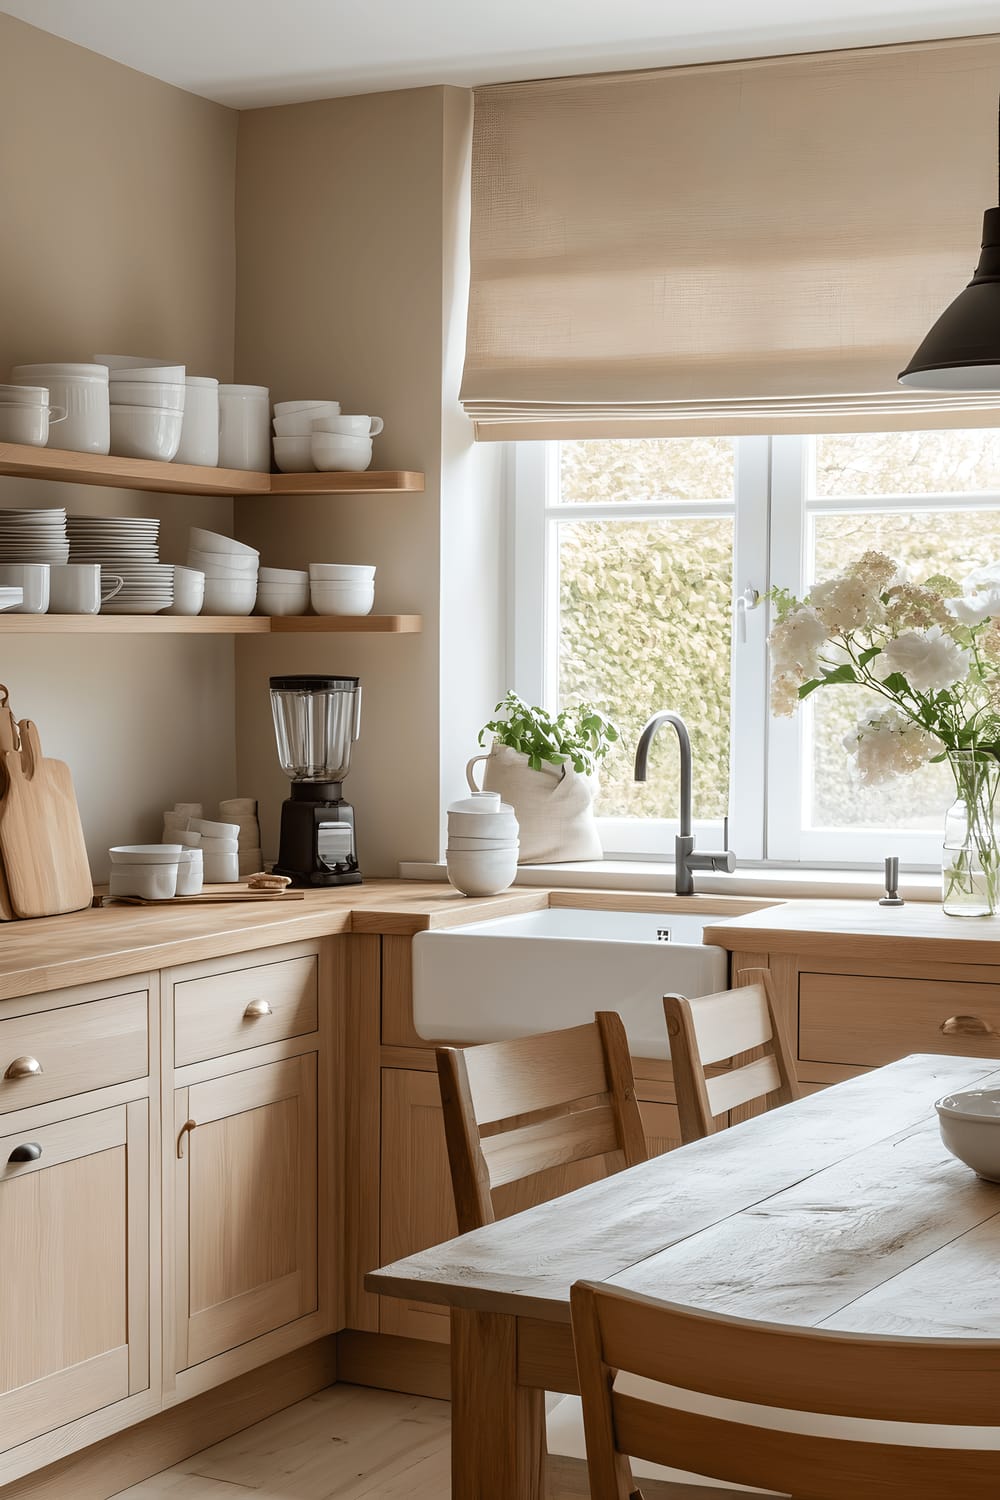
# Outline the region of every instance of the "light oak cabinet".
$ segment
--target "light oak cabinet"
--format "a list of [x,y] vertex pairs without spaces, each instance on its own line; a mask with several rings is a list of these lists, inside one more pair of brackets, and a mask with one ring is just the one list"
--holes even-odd
[[174,1098],[174,1132],[177,1143],[175,1177],[175,1351],[178,1372],[306,1316],[317,1309],[318,1226],[317,1052],[310,1053],[177,1089]]
[[148,1100],[144,1099],[49,1124],[25,1126],[0,1138],[0,1447],[3,1452],[150,1388],[151,1379],[150,1328],[150,1126]]

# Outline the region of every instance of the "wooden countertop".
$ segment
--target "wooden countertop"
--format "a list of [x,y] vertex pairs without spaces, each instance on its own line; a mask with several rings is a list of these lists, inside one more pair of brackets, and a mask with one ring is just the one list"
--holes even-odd
[[466,898],[444,884],[373,880],[361,886],[306,893],[302,902],[162,907],[115,906],[89,909],[68,915],[0,924],[0,1000],[301,940],[349,932],[411,935],[424,929],[544,908],[550,896],[546,889],[526,888],[487,898]]
[[876,901],[819,901],[791,900],[714,925],[705,934],[705,941],[730,949],[787,954],[825,954],[839,959],[862,958],[896,964],[913,961],[1000,965],[1000,917],[960,918],[945,916],[939,905],[929,902],[912,902],[897,908],[880,907]]

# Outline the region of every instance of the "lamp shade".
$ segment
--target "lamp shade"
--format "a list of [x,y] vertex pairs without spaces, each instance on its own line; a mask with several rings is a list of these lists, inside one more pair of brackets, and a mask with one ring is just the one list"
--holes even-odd
[[986,391],[1000,390],[1000,208],[991,208],[985,212],[981,254],[973,279],[937,320],[898,379],[901,384],[914,389]]

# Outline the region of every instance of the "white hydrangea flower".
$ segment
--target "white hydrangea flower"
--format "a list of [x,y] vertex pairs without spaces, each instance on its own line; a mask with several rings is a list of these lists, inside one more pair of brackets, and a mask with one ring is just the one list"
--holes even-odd
[[827,630],[813,608],[807,605],[799,605],[774,626],[770,638],[772,666],[775,679],[786,675],[800,683],[816,675],[819,669],[818,653],[827,640]]
[[891,781],[895,776],[913,773],[941,751],[942,745],[936,737],[892,705],[879,705],[860,716],[856,727],[843,737],[843,746],[850,753],[859,780],[866,785],[875,786]]
[[912,688],[921,693],[935,692],[949,688],[967,677],[971,662],[971,652],[963,648],[937,624],[924,631],[911,631],[889,641],[877,661],[879,674],[884,678],[897,672],[903,675]]
[[963,597],[949,600],[945,603],[949,613],[960,623],[971,626],[978,625],[987,619],[1000,616],[1000,563],[994,563],[968,576],[962,583]]
[[843,634],[858,630],[868,630],[882,622],[884,615],[877,582],[870,576],[849,575],[817,584],[810,592],[810,602],[830,635]]

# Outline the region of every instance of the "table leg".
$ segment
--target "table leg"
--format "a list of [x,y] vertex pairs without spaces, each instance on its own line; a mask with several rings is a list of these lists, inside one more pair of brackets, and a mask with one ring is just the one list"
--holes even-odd
[[544,1392],[517,1385],[517,1319],[511,1315],[451,1310],[452,1425],[452,1500],[543,1500],[545,1489],[545,1441]]

